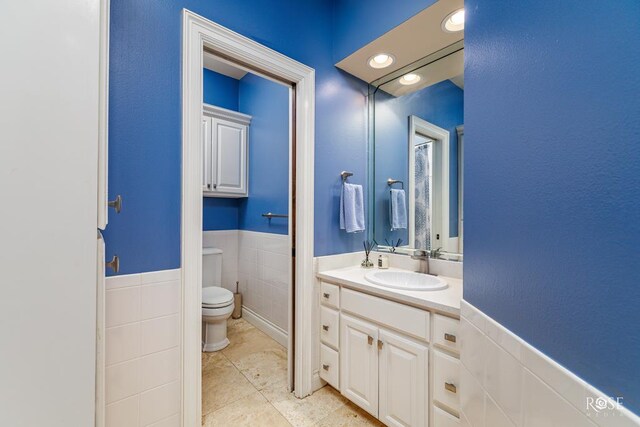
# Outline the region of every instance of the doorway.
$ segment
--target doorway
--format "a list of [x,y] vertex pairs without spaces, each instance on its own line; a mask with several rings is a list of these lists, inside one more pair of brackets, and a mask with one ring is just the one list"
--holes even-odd
[[183,425],[198,425],[201,421],[202,276],[203,218],[203,157],[202,142],[203,92],[203,64],[205,51],[223,61],[272,81],[289,85],[290,133],[289,161],[291,165],[290,193],[288,210],[291,258],[291,289],[288,305],[288,318],[289,383],[296,397],[305,397],[311,393],[313,373],[310,316],[313,298],[313,200],[314,70],[191,12],[186,10],[183,14],[183,112],[182,241],[182,391]]

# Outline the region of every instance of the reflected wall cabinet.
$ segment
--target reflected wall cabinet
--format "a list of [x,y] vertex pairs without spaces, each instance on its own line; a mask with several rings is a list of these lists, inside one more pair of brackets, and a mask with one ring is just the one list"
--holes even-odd
[[222,197],[233,198],[248,196],[248,149],[249,127],[251,120],[251,116],[234,111],[210,105],[204,103],[203,110],[201,135],[202,139],[203,166],[202,182],[203,196],[208,197]]

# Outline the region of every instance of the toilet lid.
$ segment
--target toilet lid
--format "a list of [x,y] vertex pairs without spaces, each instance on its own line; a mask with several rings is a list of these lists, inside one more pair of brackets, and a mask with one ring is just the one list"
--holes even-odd
[[202,305],[210,308],[223,307],[229,305],[233,300],[233,293],[225,288],[214,286],[210,287],[202,288]]

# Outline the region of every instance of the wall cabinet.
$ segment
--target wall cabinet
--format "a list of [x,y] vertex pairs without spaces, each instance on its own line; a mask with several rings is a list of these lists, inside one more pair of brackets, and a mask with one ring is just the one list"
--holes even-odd
[[459,399],[458,394],[459,364],[457,353],[459,343],[456,337],[458,320],[363,293],[337,285],[320,282],[320,358],[321,362],[320,377],[337,389],[347,398],[389,426],[428,426],[443,427],[458,424]]
[[207,197],[248,197],[248,139],[251,116],[217,107],[205,104],[203,108],[202,129],[201,133],[202,139],[202,156],[203,160],[202,171],[202,183],[203,195]]

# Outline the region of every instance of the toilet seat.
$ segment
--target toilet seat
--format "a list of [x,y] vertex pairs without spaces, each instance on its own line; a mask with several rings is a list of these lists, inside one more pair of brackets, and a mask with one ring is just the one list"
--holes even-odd
[[233,293],[226,289],[221,287],[214,286],[210,287],[202,288],[202,308],[219,308],[226,307],[233,304],[234,298]]

